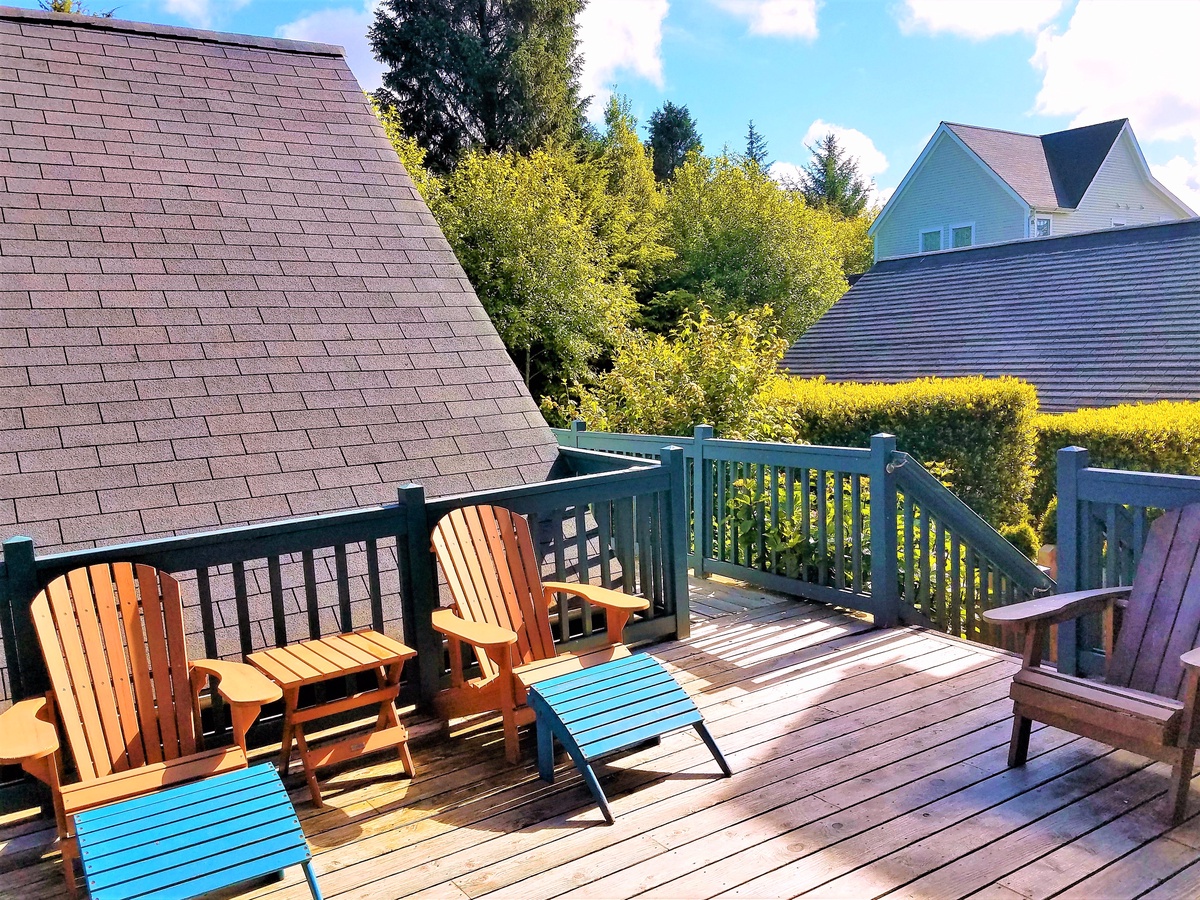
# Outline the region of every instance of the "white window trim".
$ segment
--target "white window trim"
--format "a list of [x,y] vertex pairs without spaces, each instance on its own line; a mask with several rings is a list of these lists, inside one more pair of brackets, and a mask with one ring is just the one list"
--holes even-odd
[[[1054,222],[1053,215],[1048,213],[1047,214],[1035,213],[1034,220],[1034,229],[1033,236],[1036,237],[1053,236],[1054,230]],[[1038,235],[1037,230],[1037,220],[1044,219],[1049,222],[1049,229],[1046,235]]]
[[1111,227],[1124,227],[1128,224],[1128,219],[1125,215],[1120,217],[1111,217]]
[[[919,229],[918,236],[918,253],[938,252],[944,249],[945,240],[944,229],[942,226],[933,226]],[[939,247],[937,251],[928,251],[924,249],[923,243],[923,236],[930,233],[937,233],[939,237]]]
[[975,221],[963,222],[950,225],[948,230],[949,240],[949,245],[946,249],[965,249],[961,247],[957,248],[953,247],[953,237],[955,229],[970,228],[971,232],[971,240],[967,247],[975,246]]

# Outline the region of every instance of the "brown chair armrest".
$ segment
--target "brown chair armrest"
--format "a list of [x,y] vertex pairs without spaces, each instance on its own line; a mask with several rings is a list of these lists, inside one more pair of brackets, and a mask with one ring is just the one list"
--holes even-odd
[[247,664],[220,660],[201,659],[190,662],[193,685],[198,687],[204,677],[211,676],[217,679],[217,692],[230,704],[250,704],[259,706],[282,698],[282,689],[253,666]]
[[1101,611],[1111,602],[1128,595],[1131,587],[1116,587],[1057,594],[986,610],[983,614],[984,619],[996,625],[1022,628],[1035,623],[1049,625],[1069,621],[1090,613]]
[[503,647],[516,643],[517,635],[512,631],[496,625],[466,621],[449,608],[444,608],[433,611],[432,622],[434,629],[447,636],[479,648],[487,649]]
[[0,715],[0,764],[18,764],[50,756],[59,749],[59,741],[56,729],[50,719],[51,712],[46,697],[36,697],[16,703]]
[[575,583],[543,582],[543,588],[546,601],[552,600],[551,594],[564,593],[583,598],[591,603],[604,608],[632,612],[649,609],[649,601],[643,598],[629,595],[621,592],[593,585]]

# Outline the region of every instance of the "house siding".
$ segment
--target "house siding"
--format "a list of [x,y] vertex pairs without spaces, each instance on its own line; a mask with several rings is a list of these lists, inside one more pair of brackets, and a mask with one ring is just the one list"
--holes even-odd
[[1075,210],[1056,214],[1054,218],[1054,234],[1068,234],[1110,228],[1114,217],[1123,218],[1128,226],[1157,223],[1165,217],[1172,220],[1186,218],[1183,212],[1165,198],[1146,180],[1130,134],[1127,128],[1116,141],[1089,188]]
[[918,233],[932,225],[942,227],[942,248],[949,247],[949,229],[952,224],[975,222],[975,245],[1024,238],[1027,210],[975,159],[949,136],[941,134],[919,170],[904,187],[875,234],[876,260],[919,252]]

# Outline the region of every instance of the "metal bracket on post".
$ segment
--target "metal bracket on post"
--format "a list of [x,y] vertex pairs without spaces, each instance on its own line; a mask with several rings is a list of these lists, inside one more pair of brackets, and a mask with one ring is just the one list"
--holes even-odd
[[871,594],[875,625],[885,628],[896,627],[901,621],[898,563],[897,500],[896,477],[892,466],[893,456],[896,450],[896,439],[893,435],[880,433],[872,436],[870,445],[869,516],[871,547]]
[[708,425],[698,425],[694,427],[693,444],[693,479],[691,499],[690,543],[693,548],[689,558],[691,567],[697,579],[705,577],[704,567],[707,556],[710,551],[713,513],[711,506],[711,480],[708,476],[708,467],[704,459],[705,442],[713,438],[713,428]]
[[412,615],[411,628],[405,627],[406,636],[410,635],[415,649],[419,683],[419,693],[421,706],[428,709],[441,687],[443,652],[441,636],[432,628],[432,614],[439,606],[436,572],[430,542],[431,534],[426,511],[424,490],[421,485],[411,483],[401,486],[398,490],[400,504],[405,508],[407,539],[407,572],[403,586],[407,594],[404,610]]
[[[1090,465],[1088,451],[1082,447],[1071,446],[1057,450],[1057,504],[1058,588],[1060,592],[1067,593],[1088,587],[1079,583],[1082,553],[1088,550],[1080,547],[1078,480],[1080,473]],[[1077,676],[1079,668],[1078,625],[1076,620],[1059,623],[1057,630],[1057,666],[1060,673]]]
[[668,470],[670,490],[668,501],[668,514],[662,524],[662,538],[665,550],[668,554],[664,567],[664,577],[669,580],[676,621],[676,639],[684,639],[690,636],[690,603],[687,574],[687,515],[685,459],[683,449],[677,446],[668,446],[661,449],[660,464]]

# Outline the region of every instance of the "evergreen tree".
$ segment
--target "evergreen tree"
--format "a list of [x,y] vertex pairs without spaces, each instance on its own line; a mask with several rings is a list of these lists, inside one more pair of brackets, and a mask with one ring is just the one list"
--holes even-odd
[[746,137],[746,145],[745,160],[754,164],[765,171],[770,165],[768,158],[768,143],[761,133],[756,130],[753,120],[750,120]]
[[409,134],[427,151],[428,162],[435,171],[447,172],[467,149],[498,151],[513,149],[525,153],[552,138],[570,140],[582,127],[584,102],[579,96],[579,75],[582,63],[576,37],[576,19],[584,0],[382,0],[368,35],[375,56],[388,67],[376,98],[383,107],[396,110]]
[[838,212],[848,218],[858,216],[866,206],[870,187],[870,183],[864,181],[858,171],[857,163],[838,143],[834,133],[829,133],[815,145],[808,148],[812,154],[812,160],[802,172],[800,189],[810,206],[825,208]]
[[661,182],[669,180],[677,167],[683,163],[689,152],[703,150],[695,122],[686,105],[678,106],[666,100],[659,109],[652,113],[649,122],[647,143],[653,155],[653,168],[656,179]]

